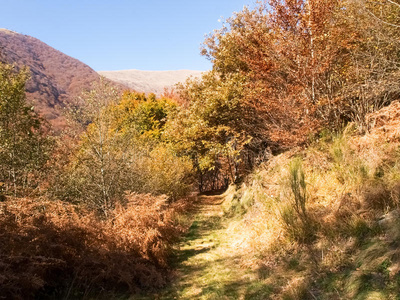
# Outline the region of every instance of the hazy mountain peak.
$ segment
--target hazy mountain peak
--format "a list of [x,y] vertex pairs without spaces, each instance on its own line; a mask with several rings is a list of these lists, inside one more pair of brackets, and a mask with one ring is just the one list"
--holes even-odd
[[0,31],[7,33],[13,34],[17,34],[17,32],[4,28],[0,28]]
[[159,95],[165,90],[163,89],[172,87],[179,82],[184,82],[189,76],[200,77],[203,71],[189,70],[181,70],[159,71],[151,71],[131,69],[130,70],[108,71],[98,71],[99,74],[111,80],[127,86],[139,92],[152,93]]

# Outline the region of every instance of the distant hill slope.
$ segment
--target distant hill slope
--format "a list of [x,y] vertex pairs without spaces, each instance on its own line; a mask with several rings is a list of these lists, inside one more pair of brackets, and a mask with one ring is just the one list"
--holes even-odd
[[120,71],[103,71],[97,72],[101,75],[111,80],[127,86],[139,92],[152,93],[159,95],[163,92],[165,87],[173,87],[176,83],[185,81],[188,77],[192,76],[197,77],[201,77],[202,71],[185,70],[167,71],[152,71],[130,70],[122,70]]
[[20,66],[24,65],[29,67],[31,72],[31,78],[27,84],[27,96],[34,104],[37,111],[55,126],[61,126],[64,122],[60,109],[68,98],[78,95],[85,89],[90,88],[91,83],[99,79],[99,75],[95,71],[85,64],[49,46],[36,38],[21,34],[5,29],[0,29],[0,47],[1,59],[9,63],[14,63]]

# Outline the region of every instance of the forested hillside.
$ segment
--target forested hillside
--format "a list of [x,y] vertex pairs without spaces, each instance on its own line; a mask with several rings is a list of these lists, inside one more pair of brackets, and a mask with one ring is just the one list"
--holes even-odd
[[[0,64],[0,297],[13,299],[48,298],[82,299],[105,298],[260,299],[396,299],[400,296],[399,210],[400,160],[399,112],[400,86],[400,2],[389,0],[269,0],[237,12],[204,40],[202,54],[212,62],[213,68],[198,78],[188,79],[160,97],[128,91],[121,92],[106,80],[100,80],[65,106],[70,127],[60,136],[54,136],[27,101],[25,91],[29,71],[6,63]],[[219,197],[195,196],[199,193],[213,194],[228,190]],[[208,251],[208,261],[195,258]],[[213,246],[197,249],[199,242]]]
[[85,89],[89,89],[92,82],[99,80],[99,76],[93,69],[81,62],[51,47],[39,40],[35,38],[5,29],[0,29],[0,61],[16,65],[20,68],[24,66],[29,68],[30,77],[26,83],[27,99],[35,105],[35,109],[56,128],[65,126],[65,122],[62,111],[65,104],[70,98],[76,97]]

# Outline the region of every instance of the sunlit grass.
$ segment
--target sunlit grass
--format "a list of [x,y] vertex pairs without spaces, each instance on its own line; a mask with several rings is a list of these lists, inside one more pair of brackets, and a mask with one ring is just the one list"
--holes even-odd
[[185,238],[181,243],[180,248],[177,252],[177,277],[170,287],[158,294],[140,299],[256,299],[263,299],[271,293],[271,287],[260,279],[258,270],[249,268],[242,264],[243,258],[242,254],[237,248],[235,241],[236,237],[232,232],[232,220],[224,217],[221,202],[233,191],[231,190],[222,197],[216,196],[202,197],[199,210]]

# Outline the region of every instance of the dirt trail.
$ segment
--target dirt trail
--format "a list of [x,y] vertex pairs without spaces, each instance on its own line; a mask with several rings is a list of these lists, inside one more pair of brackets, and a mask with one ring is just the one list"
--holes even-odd
[[170,287],[156,295],[152,295],[152,299],[264,299],[265,286],[261,286],[263,290],[260,294],[261,285],[260,287],[257,273],[240,266],[241,257],[235,250],[233,246],[233,239],[226,230],[231,220],[224,219],[221,205],[224,199],[224,196],[200,196],[198,200],[198,207],[197,212],[193,217],[193,222],[186,236],[180,245],[175,266],[177,273],[176,280],[172,283]]

